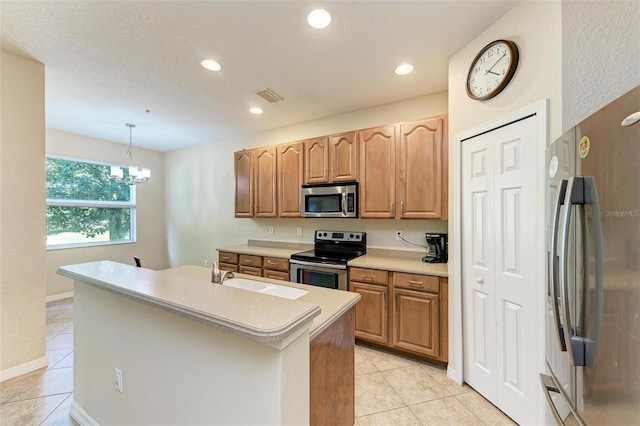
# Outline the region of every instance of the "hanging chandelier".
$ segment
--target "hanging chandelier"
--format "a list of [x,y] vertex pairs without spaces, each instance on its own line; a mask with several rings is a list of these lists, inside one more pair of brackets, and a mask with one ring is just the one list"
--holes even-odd
[[126,154],[129,158],[128,176],[125,177],[123,168],[116,166],[111,166],[110,177],[119,183],[125,183],[129,185],[133,185],[145,183],[149,180],[151,172],[149,168],[140,168],[133,165],[132,127],[133,128],[137,126],[135,124],[128,123],[124,124],[129,127],[130,139],[129,148]]

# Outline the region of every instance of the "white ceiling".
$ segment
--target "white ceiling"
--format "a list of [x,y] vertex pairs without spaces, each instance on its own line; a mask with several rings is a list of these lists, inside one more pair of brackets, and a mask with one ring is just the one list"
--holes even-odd
[[[197,144],[228,141],[266,130],[447,90],[448,58],[514,6],[518,1],[83,1],[4,1],[0,2],[2,47],[29,56],[45,64],[46,86],[46,127],[125,144],[130,139],[126,122],[135,123],[133,145],[163,152]],[[306,15],[318,5],[331,12],[333,21],[326,30],[311,29],[306,22]],[[285,100],[271,105],[254,93],[270,87]],[[198,63],[205,58],[214,58],[224,66],[220,73],[205,71]],[[414,72],[401,78],[392,72],[402,61],[414,64]],[[256,117],[247,110],[254,105],[263,108],[264,114]]]

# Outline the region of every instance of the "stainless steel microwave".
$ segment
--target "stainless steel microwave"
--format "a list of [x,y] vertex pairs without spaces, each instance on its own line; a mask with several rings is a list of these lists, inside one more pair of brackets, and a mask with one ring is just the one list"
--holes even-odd
[[347,183],[325,184],[302,185],[301,190],[301,211],[303,217],[316,218],[358,218],[358,182],[349,182]]

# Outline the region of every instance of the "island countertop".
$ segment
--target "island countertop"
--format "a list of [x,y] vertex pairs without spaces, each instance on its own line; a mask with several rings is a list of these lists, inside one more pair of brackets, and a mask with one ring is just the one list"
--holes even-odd
[[99,261],[59,267],[58,274],[100,289],[108,291],[138,302],[153,306],[261,343],[269,343],[281,341],[312,321],[316,317],[322,314],[319,304],[302,300],[291,300],[210,283],[210,271],[205,268],[199,268],[207,271],[209,279],[200,279],[200,273],[195,279],[192,269],[197,267],[184,267],[166,271],[156,271],[110,261]]
[[[286,282],[262,277],[257,277],[236,273],[234,276],[267,282],[279,285],[303,289],[309,292],[295,301],[305,302],[319,306],[321,310],[320,314],[314,318],[309,330],[311,341],[320,334],[334,322],[355,305],[361,298],[360,294],[353,292],[348,292],[320,287],[290,282]],[[162,273],[174,274],[199,280],[200,281],[210,281],[211,270],[209,268],[190,265],[179,266],[161,271]]]

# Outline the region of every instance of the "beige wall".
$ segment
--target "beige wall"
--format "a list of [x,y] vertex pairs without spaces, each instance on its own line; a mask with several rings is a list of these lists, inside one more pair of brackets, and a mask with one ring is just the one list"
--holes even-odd
[[[164,207],[164,170],[163,153],[136,148],[134,139],[133,161],[137,166],[151,168],[152,176],[148,183],[136,186],[137,214],[137,243],[48,250],[46,255],[47,267],[47,296],[56,295],[73,291],[73,281],[55,274],[58,266],[106,259],[126,263],[133,263],[133,255],[141,257],[144,266],[153,269],[162,269],[168,267]],[[119,144],[55,130],[47,129],[46,134],[46,153],[60,155],[74,158],[123,164],[128,164],[128,159],[126,155],[127,145]],[[123,136],[128,133],[122,122]],[[136,131],[144,131],[139,126]]]
[[[420,243],[424,242],[424,232],[446,232],[448,222],[433,220],[361,220],[339,219],[234,219],[234,189],[233,152],[245,148],[271,145],[402,121],[419,119],[447,112],[447,93],[441,93],[367,109],[264,132],[247,139],[199,146],[167,153],[165,159],[167,190],[166,206],[169,244],[169,254],[171,266],[186,264],[203,265],[204,260],[217,258],[216,248],[244,243],[249,239],[259,239],[312,242],[314,229],[363,230],[368,232],[368,245],[373,246],[383,246],[407,249],[420,249],[395,240],[394,230],[402,230],[406,239]],[[299,237],[295,234],[297,227],[303,227],[303,235]],[[275,231],[273,235],[268,234],[268,226],[273,226]]]
[[563,64],[562,74],[563,94],[563,129],[567,130],[619,96],[640,85],[640,1],[570,1],[562,2],[562,42]]
[[[507,13],[453,56],[449,59],[450,187],[450,207],[449,237],[458,243],[462,240],[460,223],[461,217],[459,200],[460,176],[459,147],[455,140],[457,134],[480,126],[545,99],[549,99],[549,131],[552,138],[561,134],[562,124],[562,99],[561,6],[560,2],[523,2]],[[520,62],[514,78],[501,94],[488,101],[482,102],[475,101],[467,96],[465,88],[468,69],[476,54],[487,44],[497,39],[509,39],[517,43],[520,53]],[[449,326],[450,330],[449,361],[449,373],[457,379],[463,379],[462,329],[461,286],[460,252],[450,251],[449,275],[450,307]],[[530,337],[543,343],[540,333]],[[545,137],[539,143],[545,143]],[[533,306],[539,303],[535,300]]]
[[0,379],[11,377],[17,369],[25,372],[46,364],[45,351],[45,206],[44,166],[45,150],[44,66],[40,63],[2,50],[0,59],[1,76],[0,191]]

